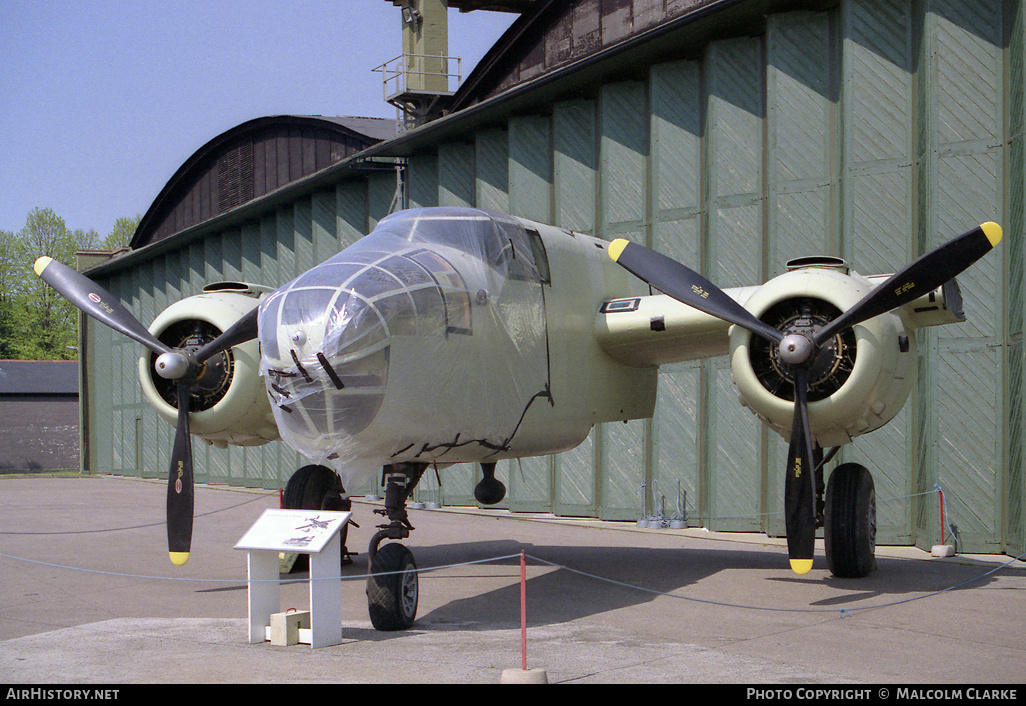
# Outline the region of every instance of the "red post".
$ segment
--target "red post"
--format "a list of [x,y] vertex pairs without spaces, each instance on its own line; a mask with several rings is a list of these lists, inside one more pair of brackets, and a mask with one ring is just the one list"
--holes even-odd
[[527,671],[527,654],[526,631],[526,567],[524,551],[522,549],[520,559],[521,581],[521,641],[522,663],[522,670]]

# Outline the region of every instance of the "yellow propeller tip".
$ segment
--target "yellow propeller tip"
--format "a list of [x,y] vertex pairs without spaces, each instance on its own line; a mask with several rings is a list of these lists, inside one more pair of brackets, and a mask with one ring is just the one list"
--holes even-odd
[[996,222],[988,222],[981,225],[981,228],[986,236],[992,247],[996,246],[1001,241],[1003,234],[1002,229]]
[[797,574],[802,575],[806,574],[811,570],[813,563],[813,559],[790,559],[790,565],[792,570]]
[[52,260],[52,258],[45,256],[41,256],[35,261],[34,266],[34,270],[37,276],[41,276],[43,271],[48,265]]
[[629,243],[629,241],[625,239],[615,239],[608,245],[608,255],[615,261],[617,261],[623,251]]
[[190,554],[189,552],[169,552],[169,556],[172,563],[177,566],[183,566],[188,562]]

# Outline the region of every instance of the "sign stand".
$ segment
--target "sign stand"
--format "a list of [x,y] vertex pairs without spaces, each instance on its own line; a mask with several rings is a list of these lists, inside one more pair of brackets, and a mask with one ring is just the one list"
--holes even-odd
[[279,553],[284,552],[309,554],[310,629],[299,627],[298,642],[307,642],[315,648],[341,644],[341,587],[338,579],[342,547],[340,532],[349,520],[352,512],[268,509],[252,526],[234,547],[248,552],[249,643],[266,642],[273,623],[272,616],[280,615]]

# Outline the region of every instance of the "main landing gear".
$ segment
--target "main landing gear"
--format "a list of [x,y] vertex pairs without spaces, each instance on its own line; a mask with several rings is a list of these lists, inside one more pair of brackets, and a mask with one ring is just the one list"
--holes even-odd
[[846,463],[839,466],[832,472],[826,491],[824,519],[824,542],[828,566],[834,576],[845,578],[864,578],[876,568],[875,552],[876,530],[876,498],[872,476],[866,468],[856,463]]
[[[321,465],[308,465],[297,470],[287,482],[283,493],[282,502],[283,509],[295,509],[341,511],[351,511],[352,503],[345,495],[345,490],[339,476],[331,469]],[[350,564],[352,555],[346,547],[349,522],[341,531],[340,538],[342,545],[342,564]],[[304,567],[305,555],[301,555],[291,569],[298,570]]]
[[[833,575],[840,578],[863,578],[876,569],[875,551],[876,531],[876,500],[873,479],[868,469],[858,463],[843,463],[833,470],[826,485],[824,498],[822,450],[817,447],[815,454],[816,468],[816,526],[824,529],[824,546],[828,567]],[[833,449],[825,460],[829,460],[838,449]]]

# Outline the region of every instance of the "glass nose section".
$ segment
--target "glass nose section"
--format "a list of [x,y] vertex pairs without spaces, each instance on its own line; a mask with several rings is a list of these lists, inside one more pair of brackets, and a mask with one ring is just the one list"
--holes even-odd
[[260,333],[263,372],[282,432],[310,453],[327,457],[343,436],[353,436],[366,428],[374,419],[383,401],[387,383],[389,361],[388,332],[384,321],[374,304],[351,291],[333,287],[295,287],[271,296],[261,310]]

